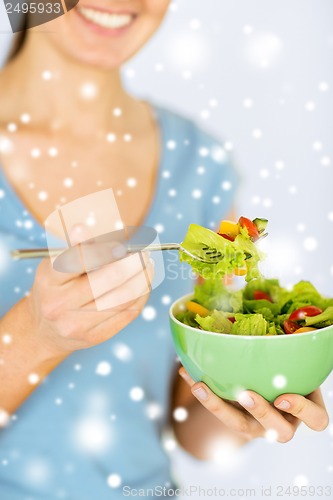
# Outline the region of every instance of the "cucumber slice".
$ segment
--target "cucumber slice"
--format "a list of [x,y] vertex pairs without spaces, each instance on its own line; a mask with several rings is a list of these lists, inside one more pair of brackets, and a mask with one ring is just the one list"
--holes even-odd
[[263,233],[267,227],[268,221],[269,220],[261,218],[257,218],[252,221],[256,226],[258,230],[259,234]]

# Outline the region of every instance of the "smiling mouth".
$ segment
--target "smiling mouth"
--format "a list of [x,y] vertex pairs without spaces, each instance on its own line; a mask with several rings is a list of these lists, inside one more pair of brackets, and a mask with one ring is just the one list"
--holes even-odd
[[95,25],[105,29],[116,30],[120,30],[125,28],[129,26],[134,20],[136,16],[132,14],[119,13],[110,13],[90,8],[83,7],[79,7],[77,10],[82,17],[87,21],[92,23]]

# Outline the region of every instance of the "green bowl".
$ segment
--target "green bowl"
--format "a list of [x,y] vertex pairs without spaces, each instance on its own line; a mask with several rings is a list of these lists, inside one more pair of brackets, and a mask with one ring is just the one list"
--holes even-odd
[[213,392],[222,398],[230,400],[237,400],[237,395],[244,390],[252,390],[258,393],[271,403],[281,394],[291,393],[306,395],[318,388],[329,375],[333,368],[333,326],[314,331],[298,334],[274,336],[241,336],[203,331],[186,325],[174,318],[180,311],[184,310],[186,302],[192,298],[191,294],[179,299],[173,303],[170,309],[170,321],[173,340],[177,354],[181,362],[192,378],[196,381],[202,381],[209,386]]

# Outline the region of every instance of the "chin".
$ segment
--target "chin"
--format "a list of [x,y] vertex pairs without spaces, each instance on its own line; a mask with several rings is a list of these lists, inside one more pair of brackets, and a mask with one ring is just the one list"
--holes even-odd
[[80,63],[103,69],[117,69],[139,51],[146,42],[154,34],[163,18],[157,19],[137,10],[107,9],[84,7],[80,5],[72,9],[66,16],[62,16],[53,22],[55,27],[54,33],[50,34],[53,43],[65,54]]

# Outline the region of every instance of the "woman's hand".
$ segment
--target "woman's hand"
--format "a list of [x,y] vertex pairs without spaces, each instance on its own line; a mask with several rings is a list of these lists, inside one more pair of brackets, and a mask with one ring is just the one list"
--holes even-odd
[[147,300],[153,275],[153,263],[148,254],[143,252],[131,255],[84,274],[71,274],[56,271],[52,266],[50,259],[44,259],[38,267],[35,279],[28,301],[33,326],[32,330],[36,341],[41,342],[55,355],[93,346],[107,340],[116,334],[137,317]]
[[278,397],[274,402],[274,406],[256,393],[251,391],[245,391],[238,397],[238,403],[223,400],[216,395],[202,382],[195,383],[182,366],[178,372],[191,388],[191,392],[203,406],[233,432],[249,441],[258,437],[263,437],[285,443],[292,439],[299,425],[302,421],[310,428],[316,431],[322,431],[328,426],[329,420],[320,389],[316,390],[305,397],[294,394],[285,394]]

